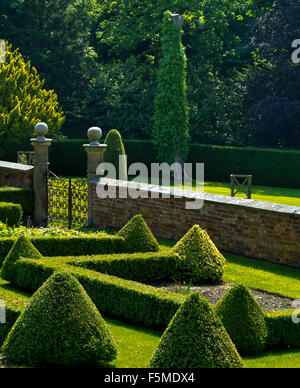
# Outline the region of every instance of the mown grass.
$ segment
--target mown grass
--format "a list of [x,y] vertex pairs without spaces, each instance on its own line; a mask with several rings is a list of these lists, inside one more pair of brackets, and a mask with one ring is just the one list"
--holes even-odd
[[248,357],[244,358],[245,363],[248,368],[300,368],[300,349],[291,350],[272,352],[266,353],[256,356]]
[[[226,259],[226,266],[223,279],[225,282],[242,284],[250,288],[255,289],[262,290],[296,299],[300,299],[300,269],[292,268],[255,259],[222,252]],[[172,241],[163,239],[158,239],[162,250],[170,250],[176,243]]]
[[[300,207],[300,189],[293,189],[276,187],[262,186],[252,186],[252,199],[259,201],[284,204],[287,205]],[[204,187],[204,191],[207,193],[217,194],[220,195],[231,196],[231,190],[230,183],[205,182]],[[236,197],[247,198],[246,194],[243,192],[239,192]],[[186,189],[191,189],[195,190],[195,188],[190,187],[186,187]],[[247,191],[247,186],[245,186],[245,190]]]

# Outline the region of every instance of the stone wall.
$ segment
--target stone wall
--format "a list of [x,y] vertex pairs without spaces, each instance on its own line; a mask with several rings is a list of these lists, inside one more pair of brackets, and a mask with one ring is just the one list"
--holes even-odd
[[[191,191],[175,190],[148,185],[139,185],[140,194],[150,197],[135,199],[130,198],[100,199],[97,194],[96,188],[100,181],[96,180],[93,183],[93,218],[95,226],[102,228],[121,228],[132,216],[141,213],[156,236],[169,239],[178,240],[195,224],[199,224],[202,228],[206,229],[219,249],[229,252],[279,263],[300,266],[300,208],[251,200],[216,195]],[[185,206],[186,202],[196,198],[205,200],[202,208],[197,210],[187,210]],[[111,188],[118,186],[118,181],[101,180],[101,184]],[[169,193],[172,198],[162,198],[163,193]],[[151,196],[158,196],[161,198],[151,198]],[[133,184],[129,183],[129,187]]]
[[25,165],[21,164],[2,161],[0,161],[0,186],[21,187],[33,188],[33,175],[34,167],[29,165]]

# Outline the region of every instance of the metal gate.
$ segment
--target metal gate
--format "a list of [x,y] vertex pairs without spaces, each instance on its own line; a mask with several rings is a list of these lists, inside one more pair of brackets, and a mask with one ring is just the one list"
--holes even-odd
[[50,225],[57,224],[67,226],[71,229],[73,227],[80,227],[87,224],[88,214],[88,185],[86,177],[82,179],[74,178],[60,178],[49,172],[48,181],[48,217]]

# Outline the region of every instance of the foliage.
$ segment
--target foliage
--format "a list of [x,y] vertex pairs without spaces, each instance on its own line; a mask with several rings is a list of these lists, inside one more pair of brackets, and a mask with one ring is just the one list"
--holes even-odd
[[15,242],[5,259],[0,272],[2,278],[9,281],[14,277],[14,264],[21,258],[41,259],[43,257],[40,253],[34,246],[28,238],[24,236],[20,236]]
[[9,334],[3,346],[3,352],[16,362],[25,363],[32,366],[43,365],[72,366],[85,364],[90,365],[101,365],[105,362],[112,361],[116,356],[117,352],[114,340],[107,325],[97,309],[77,280],[66,272],[55,272],[33,296],[28,306],[18,319]]
[[194,225],[178,243],[173,247],[172,252],[178,254],[180,258],[180,275],[190,280],[195,283],[199,282],[204,283],[211,282],[216,283],[222,280],[225,264],[225,259],[211,240],[206,231],[202,230],[198,225]]
[[21,205],[8,202],[0,202],[0,220],[4,223],[9,227],[21,225],[20,224],[22,218],[22,214],[23,214]]
[[133,217],[118,233],[119,236],[124,238],[127,252],[155,252],[160,250],[159,246],[156,239],[152,233],[149,227],[145,221],[142,215],[139,214]]
[[[156,84],[156,69],[153,63],[149,60],[141,62],[134,56],[130,56],[122,62],[116,60],[109,63],[101,63],[98,68],[97,75],[90,83],[85,102],[85,112],[84,117],[87,123],[86,126],[98,122],[102,129],[109,130],[112,128],[118,128],[121,133],[123,138],[129,139],[136,138],[150,138],[152,133],[154,108],[153,103]],[[77,137],[82,136],[82,132]]]
[[225,295],[216,305],[215,310],[218,315],[240,354],[243,355],[252,355],[264,351],[267,334],[267,329],[263,310],[245,286],[241,285],[236,285],[229,290]]
[[24,216],[25,215],[29,215],[33,214],[34,200],[34,193],[32,189],[27,188],[5,187],[1,187],[0,190],[0,201],[11,203],[20,204],[22,208]]
[[166,279],[171,280],[180,276],[178,273],[178,256],[167,252],[156,252],[154,253],[142,253],[124,254],[104,255],[89,257],[86,256],[78,257],[74,265],[91,270],[116,276],[125,279],[141,282],[157,281]]
[[268,330],[268,335],[266,345],[268,349],[279,349],[300,348],[300,325],[293,322],[291,315],[295,315],[295,310],[287,310],[285,311],[276,311],[267,313],[265,319]]
[[124,146],[121,135],[116,129],[112,129],[107,135],[104,143],[108,146],[104,154],[104,163],[110,163],[115,166],[116,174],[116,179],[124,180],[128,180],[127,171],[127,163],[125,159],[126,154]]
[[53,90],[47,91],[44,87],[44,81],[41,80],[35,68],[31,66],[30,62],[26,62],[18,50],[13,51],[12,46],[7,43],[6,48],[6,63],[0,65],[0,141],[1,151],[0,155],[3,157],[5,149],[10,147],[10,144],[17,142],[18,144],[29,139],[34,133],[34,126],[37,122],[42,121],[46,122],[49,127],[49,135],[52,136],[58,132],[64,120],[63,113],[57,101],[57,96]]
[[142,324],[148,327],[165,327],[169,322],[185,298],[180,295],[132,281],[74,266],[69,258],[45,258],[41,260],[28,260],[24,259],[17,261],[14,267],[14,277],[11,281],[11,284],[29,291],[35,291],[57,270],[66,270],[71,274],[77,278],[99,310],[104,314],[123,320]]
[[87,0],[24,0],[12,11],[7,10],[4,28],[5,37],[19,47],[24,55],[29,58],[38,71],[46,81],[47,88],[55,89],[67,117],[67,133],[72,132],[72,127],[80,124],[82,113],[82,101],[85,95],[85,91],[91,78],[95,73],[95,65],[96,55],[90,44],[90,34],[92,23],[91,6]]
[[[104,253],[108,254],[111,253],[120,253],[126,251],[123,238],[116,236],[111,236],[103,234],[95,235],[86,235],[82,234],[76,235],[70,235],[56,232],[51,236],[51,229],[49,233],[41,236],[34,236],[30,237],[30,241],[36,246],[43,256],[54,256],[87,255],[92,255]],[[12,247],[15,241],[15,237],[10,238],[0,238],[0,265]]]
[[160,68],[158,72],[158,82],[157,91],[154,104],[155,108],[153,134],[153,141],[158,152],[158,161],[171,164],[179,157],[184,158],[187,153],[187,143],[189,130],[188,123],[188,105],[186,95],[186,59],[185,50],[181,42],[181,33],[171,18],[171,12],[167,11],[164,15],[161,37],[163,56],[160,62]]
[[235,347],[219,319],[215,314],[212,308],[207,301],[198,294],[191,294],[175,314],[164,333],[158,346],[151,358],[149,364],[149,368],[240,368],[244,367],[243,362],[236,350]]
[[295,148],[300,147],[300,132],[298,122],[300,111],[300,103],[298,91],[300,87],[300,64],[293,64],[291,57],[293,50],[291,44],[300,35],[300,27],[297,21],[300,16],[300,2],[277,0],[273,11],[269,12],[255,22],[251,32],[254,37],[251,47],[254,53],[253,58],[253,65],[246,70],[246,82],[247,92],[245,104],[250,106],[252,137],[253,144],[258,146],[285,147]]

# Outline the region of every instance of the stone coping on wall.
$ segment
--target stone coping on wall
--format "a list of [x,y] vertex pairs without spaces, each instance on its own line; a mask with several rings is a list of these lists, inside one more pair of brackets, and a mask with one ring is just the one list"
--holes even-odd
[[0,161],[0,168],[1,170],[10,171],[15,171],[27,173],[25,172],[31,172],[34,168],[34,166],[22,164],[10,162],[4,161]]
[[96,178],[89,183],[97,185],[113,187],[128,188],[134,190],[138,190],[142,193],[140,194],[153,193],[153,197],[150,195],[151,198],[155,198],[155,194],[161,198],[168,196],[172,198],[182,198],[188,200],[203,200],[207,202],[221,203],[227,205],[242,207],[279,213],[291,215],[300,215],[300,207],[284,205],[284,204],[273,203],[228,196],[214,194],[197,191],[187,190],[149,184],[136,182],[124,181],[106,178]]

